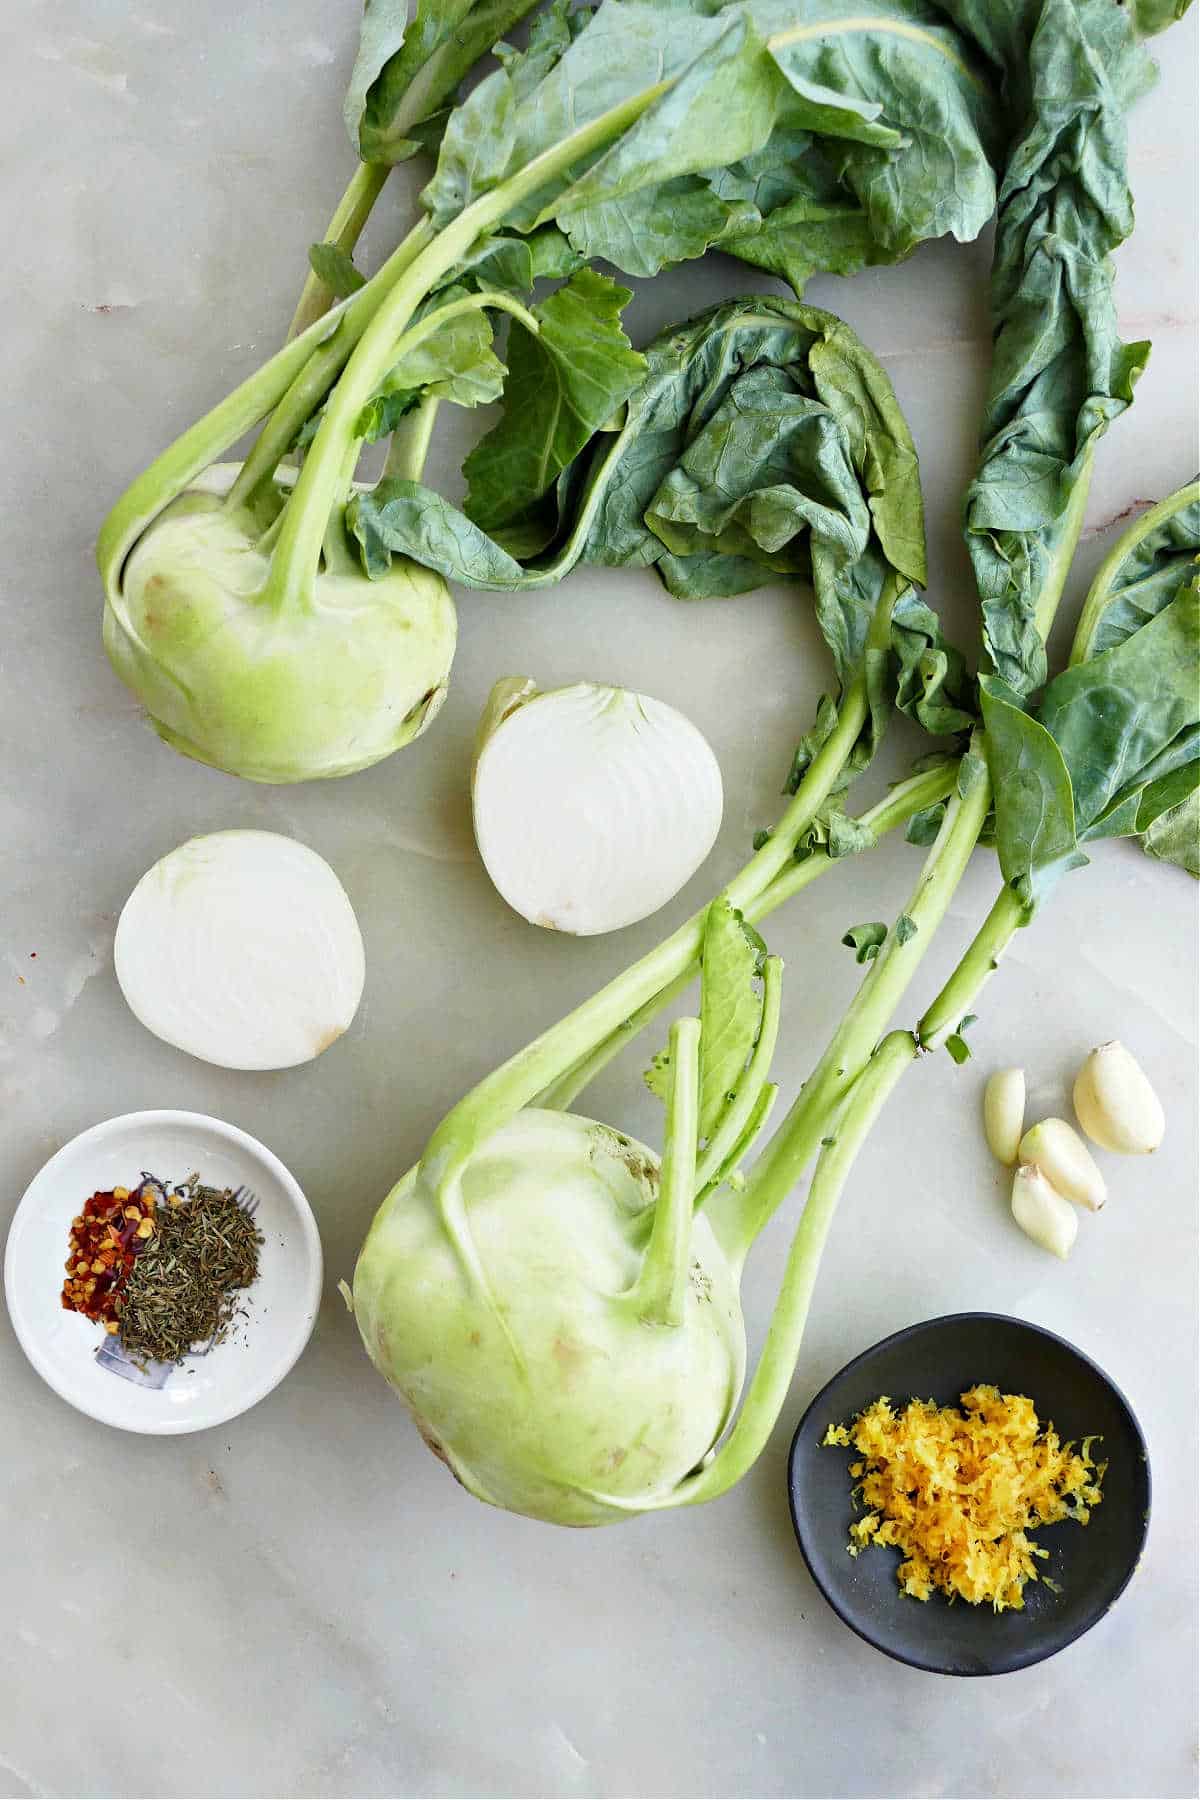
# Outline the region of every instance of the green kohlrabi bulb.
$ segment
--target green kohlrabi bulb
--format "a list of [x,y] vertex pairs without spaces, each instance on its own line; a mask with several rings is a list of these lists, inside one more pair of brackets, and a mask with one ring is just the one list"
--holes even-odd
[[367,767],[414,739],[434,717],[443,700],[456,641],[456,613],[445,582],[435,573],[397,558],[382,579],[370,581],[351,565],[317,574],[309,600],[284,606],[265,596],[271,559],[243,515],[225,512],[214,494],[189,491],[167,509],[138,542],[125,564],[119,591],[106,597],[104,643],[117,674],[144,701],[157,732],[178,751],[233,774],[272,784],[339,776]]
[[477,1147],[462,1173],[460,1193],[476,1269],[471,1272],[445,1223],[436,1187],[420,1165],[399,1183],[379,1211],[358,1261],[352,1294],[357,1321],[371,1359],[408,1405],[425,1439],[466,1487],[482,1500],[541,1520],[579,1526],[607,1523],[664,1501],[718,1442],[737,1404],[745,1368],[744,1327],[734,1274],[705,1217],[692,1219],[689,1277],[680,1325],[648,1324],[631,1301],[659,1192],[659,1164],[654,1152],[600,1124],[566,1113],[527,1108]]

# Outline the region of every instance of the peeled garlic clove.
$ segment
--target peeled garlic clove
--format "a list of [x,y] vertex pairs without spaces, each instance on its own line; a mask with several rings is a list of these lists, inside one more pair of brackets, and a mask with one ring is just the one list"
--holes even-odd
[[1011,1068],[997,1071],[989,1077],[984,1090],[984,1125],[987,1142],[994,1156],[1004,1165],[1011,1165],[1017,1161],[1023,1126],[1025,1103],[1025,1078],[1023,1069]]
[[1012,1214],[1019,1227],[1039,1246],[1066,1260],[1074,1243],[1078,1228],[1078,1212],[1060,1195],[1036,1166],[1021,1164],[1014,1175],[1011,1199]]
[[1125,1154],[1147,1154],[1159,1148],[1166,1130],[1162,1105],[1136,1059],[1119,1041],[1113,1040],[1091,1051],[1075,1079],[1072,1098],[1079,1122],[1087,1136],[1104,1149]]
[[1051,1117],[1030,1128],[1020,1140],[1019,1153],[1021,1164],[1036,1164],[1059,1194],[1094,1212],[1100,1211],[1108,1193],[1102,1174],[1081,1138],[1065,1120]]
[[673,897],[706,858],[716,838],[722,815],[722,784],[716,757],[698,729],[671,705],[624,689],[587,682],[540,693],[527,679],[511,677],[496,686],[481,723],[473,781],[475,839],[490,877],[507,903],[533,923],[570,934],[596,935],[648,917]]

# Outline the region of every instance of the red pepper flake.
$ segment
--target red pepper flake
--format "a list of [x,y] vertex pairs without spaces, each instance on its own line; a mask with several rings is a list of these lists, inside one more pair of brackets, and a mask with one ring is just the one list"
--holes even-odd
[[124,1284],[137,1257],[151,1239],[159,1194],[153,1183],[145,1182],[132,1186],[96,1191],[71,1222],[66,1274],[61,1297],[62,1307],[104,1324],[109,1333],[117,1332]]

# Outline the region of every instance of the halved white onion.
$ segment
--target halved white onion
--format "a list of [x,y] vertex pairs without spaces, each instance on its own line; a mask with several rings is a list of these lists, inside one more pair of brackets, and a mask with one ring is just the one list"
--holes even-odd
[[646,918],[672,898],[706,858],[716,838],[722,816],[722,784],[717,760],[702,733],[672,706],[629,690],[587,682],[541,693],[524,678],[507,677],[496,684],[481,722],[473,784],[474,825],[478,847],[489,874],[505,901],[532,923],[574,935],[596,935]]
[[117,979],[132,1011],[158,1038],[203,1060],[230,1069],[280,1069],[311,1061],[345,1032],[357,1011],[365,979],[364,949],[355,913],[334,871],[314,850],[286,836],[255,830],[229,830],[191,839],[161,859],[139,881],[122,910],[113,947]]

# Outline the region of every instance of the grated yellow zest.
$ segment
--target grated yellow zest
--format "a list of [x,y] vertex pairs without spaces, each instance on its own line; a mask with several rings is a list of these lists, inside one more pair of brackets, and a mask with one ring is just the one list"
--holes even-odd
[[883,1395],[847,1426],[831,1424],[822,1441],[825,1445],[851,1447],[861,1454],[850,1470],[865,1514],[851,1525],[851,1556],[873,1543],[897,1547],[904,1553],[897,1575],[902,1592],[924,1602],[935,1589],[977,1605],[989,1601],[996,1612],[1022,1608],[1025,1582],[1038,1579],[1036,1560],[1049,1554],[1029,1536],[1032,1529],[1070,1518],[1084,1526],[1100,1499],[1104,1466],[1093,1461],[1089,1437],[1078,1448],[1062,1443],[1052,1424],[1041,1427],[1030,1398],[1003,1394],[994,1386],[978,1385],[960,1394],[961,1410],[912,1399],[899,1413]]

